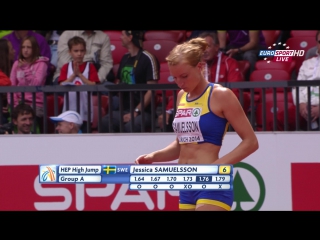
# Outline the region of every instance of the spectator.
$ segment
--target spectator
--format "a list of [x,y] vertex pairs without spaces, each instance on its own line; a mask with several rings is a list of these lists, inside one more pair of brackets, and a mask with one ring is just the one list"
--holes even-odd
[[193,30],[187,40],[188,40],[199,37],[202,33],[207,32],[217,32],[217,30]]
[[82,133],[81,128],[83,121],[80,115],[75,111],[73,111],[69,110],[64,112],[58,116],[54,117],[50,117],[51,121],[58,124],[57,125],[56,130],[57,130],[59,134],[73,134],[78,133],[78,134]]
[[[12,64],[14,57],[14,50],[12,46],[11,42],[5,39],[0,39],[0,86],[11,86],[11,82],[9,77],[10,75]],[[1,111],[2,111],[2,118],[0,118],[1,124],[9,123],[8,122],[9,115],[8,108],[7,98],[6,94],[0,94],[0,101],[2,101],[2,105],[3,107]]]
[[[49,58],[40,56],[40,48],[35,37],[31,36],[27,36],[22,42],[19,52],[19,59],[14,62],[10,76],[12,86],[44,86],[46,80],[47,70],[49,62]],[[43,93],[38,92],[40,93],[36,93],[36,122],[39,127],[41,133],[42,132],[43,114]],[[14,106],[16,106],[23,101],[21,93],[14,93]],[[34,104],[33,103],[33,98],[32,93],[25,93],[25,102],[30,105]],[[8,94],[8,102],[10,105],[10,94]]]
[[214,83],[223,82],[236,82],[243,81],[244,77],[241,72],[238,64],[237,60],[233,59],[234,58],[229,57],[219,50],[220,49],[220,45],[218,37],[216,33],[208,32],[203,32],[199,37],[205,38],[206,42],[208,43],[208,47],[204,54],[203,59],[207,64],[208,73],[207,80],[210,82],[216,82]]
[[[122,57],[116,78],[116,83],[129,84],[156,84],[159,78],[159,71],[160,65],[156,57],[151,54],[147,51],[143,49],[142,41],[143,41],[143,31],[123,30],[121,38],[123,46],[127,48],[128,52]],[[120,117],[123,118],[125,132],[141,132],[141,127],[143,123],[146,129],[150,128],[152,115],[151,114],[151,91],[147,91],[144,95],[143,99],[140,99],[140,92],[135,92],[134,95],[134,126],[131,126],[130,99],[129,93],[124,93],[123,106],[123,114],[121,117],[119,111],[113,111],[113,117],[112,126],[113,132],[120,132]],[[109,115],[107,115],[102,118],[102,132],[107,133],[109,132]],[[141,112],[144,111],[144,122],[142,122]],[[144,104],[144,108],[143,110],[141,104],[142,100]]]
[[15,125],[17,134],[32,134],[31,128],[32,128],[34,121],[36,115],[33,109],[30,105],[24,103],[20,103],[13,109],[11,115],[12,123]]
[[0,39],[9,34],[13,31],[11,30],[0,30]]
[[[304,61],[301,66],[299,72],[297,80],[310,80],[308,81],[316,80],[320,80],[320,57],[319,53],[320,49],[320,30],[316,35],[316,39],[318,44],[317,47],[317,56],[311,58]],[[311,111],[310,113],[311,117],[311,121],[310,126],[312,130],[319,130],[318,120],[319,116],[319,86],[315,87],[310,87],[311,93]],[[299,105],[300,114],[304,120],[308,121],[308,98],[307,87],[299,87],[299,103],[296,102],[296,91],[297,90],[293,89],[292,94],[295,106],[298,103]]]
[[306,60],[311,58],[315,56],[317,56],[318,52],[318,47],[317,46],[310,48],[306,53],[305,60],[306,58]]
[[36,31],[40,34],[45,37],[49,45],[51,53],[51,63],[55,68],[54,67],[54,71],[57,66],[58,58],[57,47],[59,39],[64,30],[43,30],[39,31]]
[[13,32],[3,37],[11,42],[15,51],[14,61],[18,60],[20,49],[21,44],[22,40],[26,38],[28,36],[34,36],[37,41],[40,48],[40,55],[49,58],[50,61],[51,59],[51,53],[50,48],[46,40],[42,35],[31,30],[14,30]]
[[[318,55],[319,54],[318,50],[318,46],[319,42],[317,45],[311,48],[307,51],[305,59],[307,60],[308,59]],[[319,35],[317,33],[316,37]],[[318,41],[317,38],[316,39],[316,41]],[[318,33],[320,32],[319,30]]]
[[[69,53],[72,60],[68,63],[62,66],[61,71],[58,82],[62,85],[70,84],[73,85],[94,85],[100,82],[96,69],[91,62],[85,62],[84,59],[86,52],[86,43],[84,39],[80,37],[76,36],[69,39],[68,43]],[[87,92],[80,92],[80,114],[83,119],[88,119],[88,109]],[[77,96],[76,92],[69,92],[69,109],[75,111],[76,111],[77,107]],[[83,133],[87,133],[87,125],[85,120],[85,124],[83,124],[81,129]],[[93,119],[93,106],[91,100],[91,113],[90,118],[92,122]],[[63,112],[67,110],[66,102],[66,98],[64,101]]]
[[111,47],[110,40],[107,34],[101,31],[95,30],[82,30],[80,31],[64,31],[59,39],[58,46],[58,59],[57,68],[53,78],[54,84],[58,83],[58,78],[60,74],[61,68],[63,65],[71,61],[71,57],[68,51],[68,40],[75,36],[78,36],[84,39],[87,47],[85,56],[83,62],[90,62],[94,64],[98,73],[99,79],[101,83],[105,82],[106,80],[114,82],[113,69],[113,61],[111,51]]
[[[8,77],[10,76],[11,68],[12,68],[12,64],[14,60],[15,51],[11,43],[11,42],[6,39],[0,39],[0,71]],[[8,84],[4,84],[4,85],[1,86],[8,86]],[[11,85],[11,83],[9,84],[10,85]]]
[[[250,69],[247,76],[245,76],[245,80],[249,80],[249,76],[255,69],[255,64],[258,59],[259,50],[265,49],[267,48],[264,37],[261,30],[226,30],[228,31],[222,30],[218,30],[218,36],[220,44],[221,49],[226,52],[229,56],[234,58],[237,60],[246,60],[250,62]],[[228,34],[229,43],[227,46],[227,35]]]

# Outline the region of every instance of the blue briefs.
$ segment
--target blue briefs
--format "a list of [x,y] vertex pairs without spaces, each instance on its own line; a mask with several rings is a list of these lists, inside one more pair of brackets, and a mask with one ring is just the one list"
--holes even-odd
[[223,191],[220,190],[216,191],[191,191],[185,190],[187,191],[180,191],[179,204],[179,208],[182,209],[195,209],[197,204],[208,204],[218,206],[230,211],[233,203],[234,194],[233,196],[233,190],[229,190]]

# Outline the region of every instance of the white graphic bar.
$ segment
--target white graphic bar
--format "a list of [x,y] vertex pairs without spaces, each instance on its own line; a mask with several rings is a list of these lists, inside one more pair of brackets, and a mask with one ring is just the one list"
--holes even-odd
[[90,175],[92,176],[86,175],[60,175],[58,179],[59,181],[59,183],[100,183],[101,181],[101,175]]
[[231,190],[231,185],[229,184],[130,184],[130,190]]
[[154,165],[146,166],[132,165],[130,168],[130,173],[133,174],[186,174],[218,174],[218,170],[219,166],[215,165],[180,165],[176,166],[170,165]]

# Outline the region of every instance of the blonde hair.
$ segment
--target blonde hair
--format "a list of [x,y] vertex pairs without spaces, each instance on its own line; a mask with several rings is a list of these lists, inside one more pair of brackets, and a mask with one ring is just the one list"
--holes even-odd
[[170,66],[176,65],[182,62],[185,62],[189,64],[194,67],[200,62],[201,62],[203,55],[204,51],[207,49],[208,45],[205,39],[203,38],[198,37],[190,40],[184,43],[178,45],[172,49],[172,50],[166,58],[168,65],[172,65]]

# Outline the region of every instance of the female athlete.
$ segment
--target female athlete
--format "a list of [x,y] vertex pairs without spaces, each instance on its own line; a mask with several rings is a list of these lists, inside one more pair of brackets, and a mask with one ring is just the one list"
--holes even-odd
[[[170,53],[166,59],[168,63],[170,71],[176,83],[181,89],[177,97],[177,110],[173,124],[173,128],[177,136],[176,140],[163,149],[147,154],[139,156],[134,163],[139,164],[147,164],[159,162],[166,162],[178,159],[178,164],[201,164],[205,165],[212,164],[235,164],[241,161],[258,149],[258,140],[237,98],[231,90],[220,85],[211,83],[205,80],[203,72],[205,68],[205,64],[201,59],[207,47],[207,42],[202,38],[196,38],[176,46]],[[233,190],[223,190],[201,191],[188,190],[180,192],[179,210],[192,211],[230,211],[233,203]],[[229,123],[243,141],[233,150],[219,159],[219,153],[222,143],[223,138],[228,128]]]

